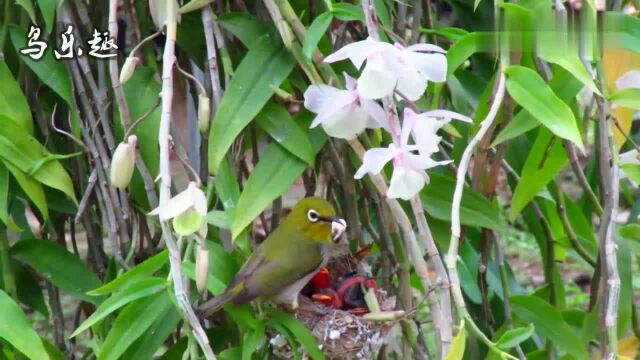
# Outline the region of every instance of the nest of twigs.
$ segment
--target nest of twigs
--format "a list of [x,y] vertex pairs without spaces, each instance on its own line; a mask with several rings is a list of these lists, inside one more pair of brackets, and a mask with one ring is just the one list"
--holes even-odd
[[[369,309],[338,309],[329,307],[315,301],[304,295],[299,296],[299,307],[294,315],[311,330],[327,359],[368,359],[379,350],[388,332],[394,324],[390,321],[373,321],[365,320],[362,316],[367,313]],[[343,256],[329,263],[328,267],[333,284],[341,277],[354,271],[357,267],[355,258]],[[272,345],[274,355],[283,359],[291,359],[295,357],[289,345],[280,335],[273,333],[270,341]],[[389,297],[385,290],[376,288],[375,293],[381,311],[392,311],[395,307],[395,296]]]

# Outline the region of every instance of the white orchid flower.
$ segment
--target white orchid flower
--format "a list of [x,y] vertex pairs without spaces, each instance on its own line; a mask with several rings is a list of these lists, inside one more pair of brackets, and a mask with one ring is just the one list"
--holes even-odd
[[405,108],[403,117],[404,121],[404,126],[411,128],[411,134],[422,155],[430,155],[439,151],[438,145],[441,139],[437,134],[438,130],[452,119],[455,119],[470,123],[473,121],[469,117],[447,110],[433,110],[418,114],[409,108]]
[[363,98],[377,99],[387,96],[392,95],[395,89],[412,101],[419,99],[426,89],[428,81],[439,82],[445,82],[447,73],[447,63],[444,50],[437,46],[429,44],[417,44],[405,47],[398,43],[394,45],[369,38],[365,40],[349,44],[325,58],[325,62],[330,63],[348,58],[357,68],[361,67],[366,59],[367,63],[358,81],[358,90]]
[[313,128],[321,124],[327,134],[333,137],[350,140],[354,138],[366,128],[377,128],[384,125],[384,111],[378,103],[371,99],[363,98],[356,88],[356,81],[348,75],[344,74],[346,86],[346,90],[339,89],[326,85],[311,85],[304,93],[305,102],[304,104],[307,109],[317,114],[310,127]]
[[206,229],[202,229],[206,222],[207,210],[207,199],[204,193],[195,182],[190,182],[186,189],[169,200],[166,204],[151,211],[148,215],[158,215],[161,221],[167,221],[173,219],[172,223],[175,231],[180,235],[185,236],[190,235],[198,231],[206,234]]
[[[377,174],[381,172],[383,168],[389,161],[393,160],[394,167],[387,196],[390,198],[399,198],[407,200],[416,195],[428,181],[428,177],[425,170],[440,165],[448,164],[451,161],[435,161],[431,159],[431,153],[421,151],[422,145],[408,145],[409,136],[416,124],[413,120],[409,122],[405,122],[401,130],[401,137],[399,145],[391,144],[386,148],[374,148],[366,151],[363,158],[363,162],[353,178],[359,179],[363,177],[366,173]],[[437,141],[435,145],[437,150],[437,142],[441,139],[434,134],[439,128],[439,126],[431,126],[433,127],[420,129],[420,132],[425,132],[422,139],[430,139]],[[419,153],[413,153],[419,150]]]

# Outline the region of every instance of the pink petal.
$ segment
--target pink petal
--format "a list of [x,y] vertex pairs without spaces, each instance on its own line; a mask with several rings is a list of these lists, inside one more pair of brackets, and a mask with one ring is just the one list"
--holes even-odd
[[315,113],[322,112],[324,108],[328,103],[332,102],[335,97],[340,95],[346,90],[342,90],[326,85],[312,85],[307,88],[304,94],[305,99],[304,104],[305,108]]
[[402,93],[405,97],[411,101],[416,101],[423,95],[427,87],[427,79],[418,72],[414,67],[405,65],[398,65],[394,70],[398,78],[397,90]]
[[619,155],[619,162],[621,165],[626,164],[633,164],[640,165],[640,155],[637,150],[634,149],[626,152]]
[[640,88],[640,70],[632,70],[627,72],[617,79],[615,83],[617,88],[619,89],[636,88]]
[[356,79],[355,79],[350,76],[345,72],[343,72],[343,75],[345,79],[345,86],[347,90],[355,90],[357,83]]
[[403,159],[407,166],[415,170],[424,170],[432,168],[437,166],[444,165],[451,163],[451,160],[439,161],[435,161],[431,159],[430,154],[414,154],[408,153],[403,155]]
[[397,153],[397,149],[390,147],[388,148],[375,148],[367,150],[364,155],[362,164],[354,176],[355,179],[359,179],[363,177],[366,173],[375,174],[380,173],[383,168]]
[[408,144],[409,135],[411,132],[417,120],[417,115],[411,108],[405,107],[403,114],[403,122],[401,132],[401,144],[405,145]]

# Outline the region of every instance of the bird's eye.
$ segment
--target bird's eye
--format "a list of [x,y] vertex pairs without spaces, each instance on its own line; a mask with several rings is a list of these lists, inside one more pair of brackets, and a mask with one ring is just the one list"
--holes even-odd
[[308,220],[312,222],[316,222],[319,220],[319,216],[316,210],[310,209],[312,210],[308,210],[307,214]]

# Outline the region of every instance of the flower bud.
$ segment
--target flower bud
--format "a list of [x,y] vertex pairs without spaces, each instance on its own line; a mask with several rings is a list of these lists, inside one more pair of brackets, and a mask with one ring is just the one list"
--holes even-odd
[[209,266],[209,253],[207,248],[203,245],[198,245],[196,253],[195,266],[195,275],[196,285],[199,292],[202,293],[206,290]]
[[112,186],[121,189],[126,189],[131,180],[135,164],[135,150],[137,141],[137,137],[135,135],[131,135],[126,141],[119,144],[114,152],[111,164],[110,175],[110,181]]
[[362,319],[369,321],[380,321],[380,322],[396,320],[404,316],[405,312],[402,310],[398,310],[394,311],[383,311],[373,312],[363,315]]
[[127,82],[131,77],[132,76],[136,66],[139,64],[140,60],[138,57],[132,56],[128,56],[130,57],[127,57],[120,73],[120,83],[123,84]]
[[210,112],[210,98],[205,95],[199,95],[198,112],[198,126],[201,133],[207,132],[209,126]]

